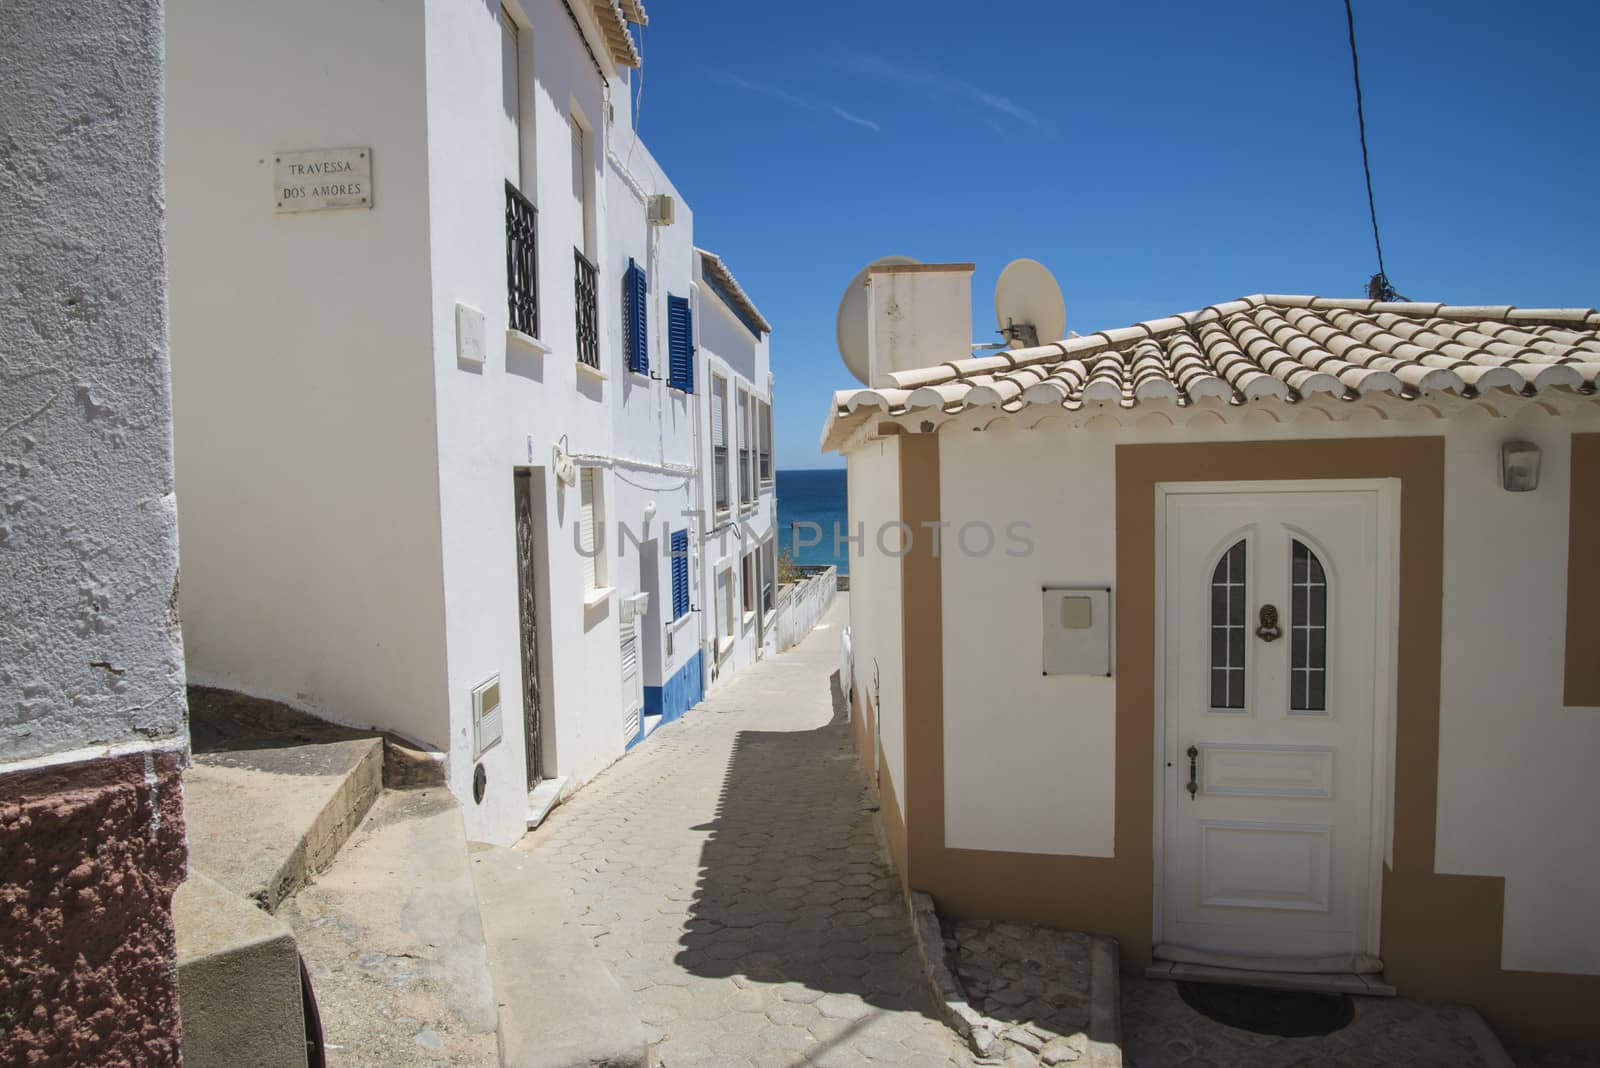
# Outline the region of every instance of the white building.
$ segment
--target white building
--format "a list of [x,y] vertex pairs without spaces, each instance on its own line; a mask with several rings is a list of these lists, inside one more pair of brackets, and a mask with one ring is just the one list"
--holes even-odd
[[863,762],[879,780],[888,840],[904,879],[956,916],[1023,920],[1116,936],[1127,970],[1261,980],[1261,971],[1316,973],[1309,982],[1470,1003],[1517,1043],[1587,1049],[1600,1041],[1600,857],[1593,822],[1591,758],[1600,750],[1600,572],[1593,549],[1600,532],[1600,315],[1590,309],[1480,307],[1260,295],[1080,338],[972,357],[968,264],[870,268],[870,387],[837,393],[823,443],[848,457],[850,526],[866,525],[865,552],[852,562],[853,707]]
[[[194,681],[281,700],[344,723],[379,726],[442,752],[471,838],[507,842],[524,831],[530,788],[541,781],[572,789],[701,696],[701,630],[688,548],[698,485],[698,397],[707,378],[689,332],[672,330],[696,300],[691,215],[631,128],[629,72],[639,61],[627,24],[646,18],[638,2],[420,0],[377,12],[365,4],[180,0],[168,11],[168,181],[178,493],[182,501],[183,621]],[[348,148],[324,157],[355,167],[342,210],[292,210],[326,191],[309,182],[304,199],[280,196],[299,150]]]
[[707,686],[775,649],[774,615],[777,587],[776,504],[772,450],[772,383],[769,342],[770,326],[719,256],[703,249],[696,249],[695,268],[699,298],[698,341],[707,371],[703,400],[707,433],[700,457],[708,482],[698,570],[701,591],[697,599],[707,632]]

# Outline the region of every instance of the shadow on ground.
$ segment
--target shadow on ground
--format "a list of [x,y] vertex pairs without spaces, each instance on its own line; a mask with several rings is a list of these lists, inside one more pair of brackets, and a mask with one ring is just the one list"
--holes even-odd
[[869,1007],[934,1016],[898,881],[875,829],[876,800],[857,761],[837,672],[832,677],[833,715],[827,724],[810,730],[737,732],[713,822],[695,829],[710,834],[702,850],[699,880],[675,962],[690,973],[709,978],[744,977],[758,982],[798,984],[826,994],[853,995]]

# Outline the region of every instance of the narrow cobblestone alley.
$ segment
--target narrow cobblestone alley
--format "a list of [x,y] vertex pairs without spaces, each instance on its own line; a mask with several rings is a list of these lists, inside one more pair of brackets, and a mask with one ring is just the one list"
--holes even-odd
[[572,907],[618,982],[631,991],[665,1068],[699,1065],[968,1064],[964,1049],[933,1013],[897,880],[875,836],[870,796],[856,760],[836,680],[840,631],[849,615],[843,594],[819,627],[795,650],[744,670],[681,720],[661,729],[639,749],[583,788],[522,844],[554,868],[572,895]]

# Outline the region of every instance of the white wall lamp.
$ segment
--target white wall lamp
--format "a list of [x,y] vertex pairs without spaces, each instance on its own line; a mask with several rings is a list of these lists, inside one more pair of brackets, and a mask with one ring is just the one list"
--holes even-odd
[[1535,444],[1524,441],[1511,441],[1502,444],[1500,455],[1501,479],[1503,488],[1510,492],[1527,492],[1538,488],[1541,460],[1541,449]]

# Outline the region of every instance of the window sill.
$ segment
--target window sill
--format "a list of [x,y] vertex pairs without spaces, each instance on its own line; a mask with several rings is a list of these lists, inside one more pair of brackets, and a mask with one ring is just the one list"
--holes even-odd
[[752,610],[743,612],[742,623],[743,629],[748,629],[754,620],[756,613]]
[[606,602],[614,591],[614,586],[594,587],[584,593],[584,609],[591,609]]
[[675,633],[683,628],[694,615],[694,611],[691,609],[675,619],[671,620],[667,623],[667,629]]
[[740,517],[746,517],[752,515],[757,511],[757,507],[756,503],[752,501],[741,505],[740,512]]
[[734,637],[725,637],[719,639],[717,643],[717,658],[719,663],[727,657],[734,647],[735,641]]
[[535,337],[514,329],[507,329],[506,334],[506,342],[508,346],[541,356],[548,355],[553,351],[552,347]]
[[580,376],[586,376],[598,382],[604,382],[608,380],[608,375],[604,372],[578,359],[574,364]]

